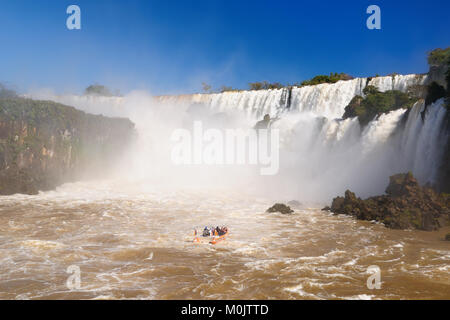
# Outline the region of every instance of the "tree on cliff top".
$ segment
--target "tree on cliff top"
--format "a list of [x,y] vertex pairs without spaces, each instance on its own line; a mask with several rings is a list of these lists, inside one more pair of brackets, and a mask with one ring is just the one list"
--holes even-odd
[[428,55],[428,61],[429,65],[439,65],[447,63],[448,65],[450,62],[450,47],[449,47],[445,49],[440,48],[430,51]]
[[117,89],[113,94],[110,89],[103,85],[98,84],[94,84],[87,87],[84,92],[85,95],[94,95],[111,97],[112,96],[120,96],[120,93]]
[[315,85],[323,83],[334,83],[340,80],[349,80],[353,79],[353,77],[345,73],[330,73],[330,75],[319,75],[309,80],[304,80],[306,81],[301,82],[301,86],[311,85]]
[[252,90],[262,90],[275,89],[279,89],[284,87],[285,86],[278,82],[271,83],[267,81],[263,81],[261,82],[257,82],[249,83],[249,89]]
[[1,83],[0,84],[0,98],[14,98],[18,96],[16,92],[14,90],[10,89],[5,85]]
[[202,82],[202,89],[204,93],[211,93],[212,89],[212,86],[204,82]]

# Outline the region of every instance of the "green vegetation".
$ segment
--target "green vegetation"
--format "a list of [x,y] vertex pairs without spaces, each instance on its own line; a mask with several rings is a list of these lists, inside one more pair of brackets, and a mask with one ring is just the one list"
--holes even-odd
[[[302,82],[298,82],[290,84],[284,84],[277,82],[272,83],[266,80],[258,82],[252,82],[248,84],[248,90],[260,90],[279,89],[286,88],[299,87],[311,85],[315,85],[323,83],[334,83],[340,80],[350,80],[354,78],[348,74],[342,73],[330,73],[330,75],[319,75],[309,80],[306,80]],[[223,85],[218,91],[219,92],[240,91],[241,89],[232,88],[231,86],[227,86]],[[213,93],[212,87],[206,83],[202,83],[202,91],[205,93]]]
[[440,49],[440,48],[433,50],[428,54],[428,64],[431,65],[439,65],[446,64],[450,63],[450,47],[449,47],[445,49]]
[[5,99],[0,99],[0,118],[4,120],[10,120],[15,121],[22,120],[26,120],[29,125],[34,126],[48,126],[54,128],[58,128],[72,127],[76,121],[85,115],[85,113],[74,108],[66,106],[50,101],[39,101],[30,99],[18,98],[7,98]]
[[14,90],[7,88],[7,86],[1,83],[0,84],[0,98],[10,98],[17,97],[17,93]]
[[273,83],[269,83],[268,81],[263,81],[261,82],[257,82],[249,83],[249,89],[252,90],[259,90],[276,89],[280,89],[287,86],[282,85],[282,84],[277,82]]
[[411,97],[407,94],[400,91],[394,90],[383,92],[378,91],[374,86],[367,86],[363,91],[366,97],[356,96],[352,99],[350,103],[346,106],[343,118],[358,117],[359,121],[362,126],[366,125],[378,115],[402,108],[409,108],[419,99]]
[[87,95],[94,95],[111,97],[112,96],[120,96],[120,93],[117,89],[113,94],[110,89],[103,85],[97,84],[93,84],[95,85],[91,85],[86,88],[84,94]]
[[284,85],[278,82],[270,83],[267,81],[249,83],[249,90],[258,90],[277,89],[289,87],[299,87],[311,85],[315,85],[323,83],[334,83],[340,80],[350,80],[354,78],[348,74],[342,73],[330,73],[330,75],[319,75],[309,80],[302,81],[301,83],[297,83]]
[[329,76],[325,75],[319,75],[309,80],[304,80],[306,81],[301,82],[301,86],[314,85],[320,84],[323,83],[334,83],[340,80],[350,80],[354,78],[349,75],[344,73],[330,73],[330,75]]
[[430,83],[427,87],[426,106],[432,103],[441,98],[445,97],[446,101],[445,105],[447,109],[450,109],[450,47],[444,49],[440,49],[440,48],[430,51],[428,55],[428,63],[430,66],[430,73],[433,69],[433,73],[442,74],[441,72],[445,72],[444,75],[445,77],[444,82],[446,83],[447,89],[443,87],[444,84],[437,80]]
[[41,101],[15,97],[17,98],[0,98],[0,194],[26,193],[31,194],[35,193],[39,190],[48,190],[65,181],[70,181],[79,173],[87,169],[100,173],[116,155],[120,154],[120,149],[126,146],[133,133],[133,123],[127,119],[109,118],[99,115],[91,115],[72,107],[49,101]]
[[202,89],[204,93],[211,93],[212,86],[204,82],[202,82]]
[[230,86],[223,86],[220,88],[220,92],[222,93],[225,92],[238,91],[238,89],[234,89]]

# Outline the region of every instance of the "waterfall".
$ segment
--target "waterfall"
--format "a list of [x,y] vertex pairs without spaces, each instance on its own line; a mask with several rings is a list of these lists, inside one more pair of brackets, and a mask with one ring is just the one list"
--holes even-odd
[[410,74],[412,75],[399,75],[371,78],[356,78],[351,80],[341,81],[332,84],[326,83],[301,87],[293,87],[291,91],[286,88],[280,89],[245,91],[233,91],[220,93],[171,96],[161,96],[157,98],[161,103],[175,104],[197,103],[206,105],[219,112],[223,112],[236,110],[243,113],[252,120],[259,119],[265,114],[276,117],[287,111],[304,113],[310,112],[318,116],[323,116],[331,119],[342,117],[345,108],[355,95],[363,95],[363,89],[368,85],[373,85],[383,92],[389,90],[399,90],[405,92],[410,86],[424,84],[426,76],[422,75]]
[[236,110],[241,112],[251,118],[256,119],[261,118],[264,114],[269,114],[274,117],[282,113],[288,106],[286,105],[288,93],[288,89],[270,89],[268,90],[240,91],[232,91],[220,93],[208,94],[199,94],[176,96],[165,96],[159,97],[159,101],[167,104],[180,103],[197,103],[205,105],[218,112],[224,112]]
[[410,87],[416,85],[423,85],[426,80],[426,75],[411,74],[409,75],[397,75],[381,77],[376,77],[371,79],[368,84],[376,87],[382,92],[390,90],[398,90],[404,92]]
[[[297,88],[250,91],[235,91],[219,93],[153,97],[146,93],[135,93],[119,98],[49,95],[40,97],[74,106],[88,112],[114,116],[128,117],[135,123],[141,140],[131,157],[133,161],[123,173],[139,176],[156,175],[162,180],[180,184],[181,177],[190,183],[208,180],[213,184],[238,183],[263,193],[288,200],[294,198],[304,200],[327,202],[333,197],[349,189],[356,191],[360,198],[384,193],[389,175],[401,172],[412,171],[420,183],[435,182],[441,155],[439,142],[446,110],[441,99],[428,107],[423,120],[421,114],[424,110],[423,99],[416,103],[409,111],[402,109],[378,116],[362,129],[357,118],[341,120],[345,107],[355,95],[363,95],[363,89],[368,85],[376,86],[380,91],[395,90],[407,91],[410,86],[424,84],[426,75],[396,75],[387,77],[361,78],[329,84],[322,84]],[[219,123],[226,126],[250,128],[267,113],[278,119],[271,126],[280,130],[280,169],[278,175],[261,177],[250,169],[234,171],[222,167],[214,168],[189,168],[185,170],[170,167],[170,134],[176,128],[189,126],[200,117],[205,124],[214,127]]]
[[428,183],[435,184],[437,177],[437,172],[444,149],[442,143],[443,141],[447,141],[446,136],[448,133],[442,131],[442,126],[444,122],[446,111],[444,107],[444,99],[440,99],[427,107],[424,121],[422,121],[422,113],[425,107],[423,101],[415,104],[409,115],[404,129],[400,137],[400,148],[399,152],[403,157],[402,161],[405,169],[411,170],[421,183]]
[[292,111],[303,112],[311,112],[318,116],[324,116],[328,118],[338,118],[342,116],[345,108],[355,95],[362,95],[362,90],[365,88],[366,78],[356,78],[356,79],[344,81],[339,81],[333,84],[322,84],[297,88],[293,88],[292,93],[292,99],[290,108]]

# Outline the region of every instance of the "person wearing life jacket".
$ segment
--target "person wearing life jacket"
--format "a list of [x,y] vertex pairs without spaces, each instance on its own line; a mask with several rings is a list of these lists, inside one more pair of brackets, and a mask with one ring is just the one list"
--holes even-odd
[[207,237],[210,236],[210,229],[209,231],[208,227],[205,226],[205,227],[202,234],[203,237]]

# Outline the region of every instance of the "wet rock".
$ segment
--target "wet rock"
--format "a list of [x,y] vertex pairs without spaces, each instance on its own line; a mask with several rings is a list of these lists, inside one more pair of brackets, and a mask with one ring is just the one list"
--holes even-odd
[[325,206],[325,207],[320,210],[322,211],[331,211],[331,208],[329,206]]
[[390,177],[390,181],[388,186],[385,191],[389,195],[393,197],[411,196],[415,194],[420,189],[419,185],[417,181],[413,176],[411,172],[405,174],[397,174]]
[[357,219],[370,221],[374,220],[384,223],[386,227],[397,229],[417,229],[429,231],[436,230],[450,221],[450,210],[445,197],[437,194],[435,191],[428,187],[421,187],[411,173],[393,175],[390,177],[388,186],[386,190],[386,195],[371,197],[364,200],[357,198],[353,192],[347,190],[344,197],[337,197],[332,200],[331,211],[337,214],[343,214],[355,216]]
[[268,129],[271,121],[270,115],[268,114],[266,114],[263,119],[264,120],[259,121],[255,124],[254,129]]
[[284,204],[281,203],[277,203],[265,211],[270,213],[277,212],[278,212],[282,214],[290,214],[294,212],[290,207]]
[[447,233],[445,237],[446,242],[447,241],[450,241],[450,233]]

